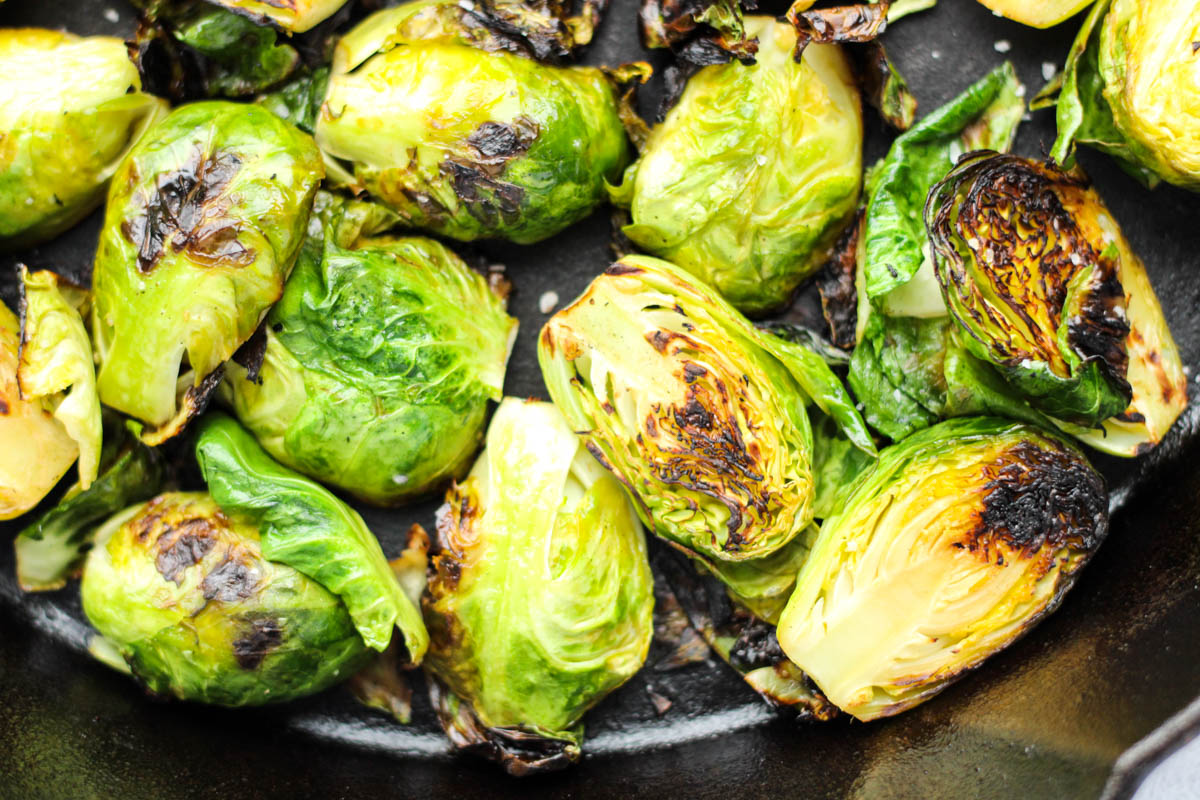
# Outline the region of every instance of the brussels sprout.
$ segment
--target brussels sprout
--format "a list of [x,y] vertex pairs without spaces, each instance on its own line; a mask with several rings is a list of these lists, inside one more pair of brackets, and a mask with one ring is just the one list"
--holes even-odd
[[1107,531],[1108,499],[1103,479],[1073,447],[1037,428],[996,418],[964,418],[941,423],[880,452],[878,462],[861,476],[839,513],[825,521],[778,624],[778,640],[785,654],[841,709],[863,721],[894,715],[925,700],[1014,640],[1055,609]]
[[338,43],[327,92],[315,129],[316,142],[345,171],[339,182],[366,191],[398,212],[406,226],[422,228],[456,239],[505,238],[522,244],[540,241],[588,215],[605,197],[605,181],[615,181],[628,161],[630,152],[612,79],[592,67],[558,67],[537,62],[533,57],[567,56],[570,50],[546,49],[564,23],[552,17],[543,18],[518,3],[500,3],[487,9],[451,2],[413,2],[371,15]]
[[630,206],[632,222],[621,230],[639,248],[677,264],[716,288],[739,310],[758,315],[785,304],[799,284],[819,268],[835,238],[854,213],[861,185],[863,128],[860,99],[851,63],[838,45],[813,44],[805,49],[800,63],[791,58],[797,37],[792,27],[765,17],[748,17],[745,28],[758,39],[757,64],[728,63],[705,67],[689,79],[677,104],[651,132],[640,159],[626,173],[624,185],[613,192],[616,200]]
[[[36,506],[75,462],[79,453],[79,446],[43,401],[22,398],[18,381],[20,327],[18,318],[0,301],[0,520],[15,518]],[[39,457],[31,459],[27,456],[34,452]]]
[[653,636],[653,582],[638,516],[620,484],[595,461],[559,411],[550,402],[503,400],[488,430],[486,446],[465,482],[452,488],[438,514],[438,546],[423,610],[432,635],[426,666],[436,678],[431,692],[447,733],[456,746],[474,749],[502,762],[511,774],[561,766],[580,757],[583,713],[639,671]]
[[260,531],[262,556],[299,570],[341,599],[364,642],[373,650],[382,651],[390,644],[394,627],[400,628],[411,663],[420,663],[428,644],[428,635],[418,610],[399,585],[377,542],[359,514],[322,487],[273,461],[244,429],[229,417],[214,413],[201,423],[196,442],[196,457],[210,493],[223,512],[245,518]]
[[1162,0],[1152,3],[1129,0],[1098,0],[1090,11],[1068,56],[1061,82],[1048,87],[1049,96],[1061,87],[1057,100],[1058,137],[1051,153],[1058,162],[1070,164],[1074,142],[1087,144],[1112,155],[1123,169],[1152,188],[1161,180],[1193,190],[1200,190],[1200,134],[1193,123],[1200,100],[1195,74],[1194,42],[1200,35],[1200,6],[1192,0]]
[[1106,211],[1081,174],[1071,174],[1018,157],[981,151],[964,157],[928,197],[925,218],[932,247],[934,272],[948,311],[968,335],[963,338],[969,352],[990,363],[1035,406],[1054,416],[1083,425],[1095,424],[1126,409],[1131,399],[1124,342],[1129,333],[1123,290],[1117,278],[1117,248],[1107,245],[1095,217]]
[[0,29],[0,249],[25,248],[52,238],[81,220],[101,203],[105,184],[128,149],[167,108],[164,102],[142,92],[138,74],[128,59],[123,42],[112,37],[79,37],[63,32],[29,28]]
[[716,294],[673,265],[648,257],[629,256],[614,264],[571,305],[550,318],[539,338],[539,360],[550,394],[592,453],[633,492],[643,521],[657,533],[694,554],[709,560],[740,561],[765,557],[785,546],[813,517],[812,431],[805,406],[810,400],[833,418],[856,446],[873,454],[874,445],[846,390],[818,354],[753,327]]
[[56,505],[23,530],[14,541],[18,582],[24,591],[55,590],[65,585],[67,576],[80,564],[83,552],[91,543],[95,527],[112,515],[135,503],[149,499],[160,491],[165,475],[163,463],[155,451],[142,445],[127,431],[114,413],[105,419],[106,433],[98,478],[86,488],[77,483],[70,487]]
[[43,401],[79,448],[79,481],[82,489],[87,489],[97,474],[102,442],[101,408],[96,389],[96,378],[91,344],[81,316],[90,302],[88,292],[67,282],[51,271],[43,270],[31,273],[21,264],[21,344],[17,378],[23,399]]
[[299,570],[266,557],[258,528],[248,517],[225,509],[204,493],[169,493],[115,515],[99,530],[85,567],[81,588],[83,610],[91,622],[127,663],[133,674],[151,691],[188,700],[232,706],[280,702],[316,692],[352,674],[369,652],[340,598]]
[[999,15],[1023,24],[1038,28],[1047,28],[1059,24],[1079,12],[1094,0],[978,0],[982,5]]
[[[451,477],[462,477],[482,437],[488,401],[501,399],[507,358],[517,329],[516,320],[505,314],[505,301],[443,244],[424,238],[360,238],[344,212],[337,212],[322,245],[319,239],[306,246],[280,300],[267,317],[265,356],[257,376],[234,364],[226,370],[236,414],[270,454],[288,466],[375,504],[398,504],[432,491]],[[339,246],[337,240],[356,242]]]
[[[172,436],[202,409],[220,377],[220,368],[251,335],[281,292],[303,241],[314,193],[323,173],[320,155],[311,138],[259,107],[223,102],[204,102],[181,107],[155,126],[122,163],[113,182],[95,264],[93,333],[101,367],[98,376],[99,397],[107,405],[156,427],[145,438],[152,445]],[[188,372],[179,375],[185,358]]]

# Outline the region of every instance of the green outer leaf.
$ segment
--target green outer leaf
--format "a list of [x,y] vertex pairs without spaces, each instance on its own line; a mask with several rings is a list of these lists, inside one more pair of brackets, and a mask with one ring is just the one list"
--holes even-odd
[[465,482],[452,488],[439,515],[440,554],[436,555],[425,608],[432,636],[426,667],[471,706],[488,727],[518,727],[551,738],[579,740],[578,723],[586,711],[642,668],[653,634],[653,584],[643,534],[633,507],[618,481],[597,464],[556,407],[550,403],[506,398],[489,426],[486,446]]
[[222,509],[248,517],[261,529],[263,556],[300,570],[343,600],[364,642],[378,652],[388,647],[394,626],[400,626],[412,663],[420,663],[428,644],[428,635],[418,611],[396,581],[377,541],[356,512],[322,487],[273,461],[241,426],[225,415],[213,414],[201,421],[196,442],[196,457],[212,495]]
[[[214,101],[181,106],[156,125],[122,163],[111,186],[93,274],[94,296],[93,335],[101,365],[97,378],[101,400],[107,405],[156,427],[166,425],[182,412],[176,395],[181,363],[186,353],[193,388],[198,387],[253,334],[272,303],[278,299],[304,238],[314,193],[322,175],[320,155],[311,138],[258,106]],[[158,258],[140,259],[139,244],[145,244],[143,255],[154,256],[157,233],[166,239]],[[169,213],[172,204],[192,203],[188,214]],[[189,230],[180,232],[172,220],[180,221]]]
[[[425,238],[360,239],[356,231],[375,222],[370,219],[350,219],[345,211],[330,210],[323,253],[313,242],[306,246],[279,302],[267,318],[265,359],[257,382],[248,380],[243,369],[230,366],[227,376],[237,416],[272,456],[286,465],[376,504],[393,505],[418,497],[465,473],[482,437],[489,402],[502,397],[505,367],[518,326],[487,282],[442,244]],[[371,215],[378,205],[358,203],[345,206],[352,216]],[[335,238],[358,241],[354,250],[336,246]]]
[[1024,111],[1024,103],[1017,93],[1019,85],[1012,63],[1005,62],[948,103],[930,114],[897,138],[872,179],[863,234],[865,246],[865,294],[873,301],[910,280],[924,261],[926,236],[922,215],[928,190],[947,173],[961,153],[980,148],[1007,150]]
[[105,442],[105,455],[101,460],[102,468],[97,480],[84,490],[77,483],[57,505],[21,531],[14,542],[18,583],[24,591],[41,591],[62,588],[71,570],[78,565],[85,549],[90,545],[95,525],[124,508],[154,496],[162,486],[164,475],[163,463],[154,450],[145,447],[129,434],[112,437],[111,431]]
[[321,107],[327,91],[330,73],[329,67],[320,67],[291,81],[277,90],[262,97],[257,100],[263,107],[309,134],[314,132]]
[[23,264],[19,268],[21,283],[21,347],[17,375],[22,397],[29,400],[39,399],[53,410],[54,416],[79,447],[79,482],[83,489],[88,488],[97,475],[102,446],[101,408],[96,389],[96,377],[91,343],[80,314],[80,306],[87,306],[87,292],[60,281],[60,276],[46,269],[31,273]]
[[859,448],[840,431],[832,418],[818,412],[809,412],[814,414],[813,421],[814,448],[813,453],[813,467],[816,491],[813,507],[814,519],[823,520],[837,512],[841,505],[845,491],[863,471],[872,465],[875,459]]
[[286,79],[300,65],[300,56],[294,48],[282,42],[274,28],[257,24],[246,17],[204,2],[191,3],[180,20],[174,20],[173,34],[176,39],[211,60],[213,67],[207,71],[205,86],[211,96],[242,97],[269,89]]

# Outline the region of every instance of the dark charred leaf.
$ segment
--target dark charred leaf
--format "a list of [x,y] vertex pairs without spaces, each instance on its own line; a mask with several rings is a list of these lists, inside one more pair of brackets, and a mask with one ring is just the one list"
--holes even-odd
[[844,231],[835,246],[829,259],[815,278],[821,301],[822,312],[830,331],[832,343],[838,348],[851,349],[856,345],[856,329],[858,313],[855,279],[856,273],[856,255],[864,221],[864,213],[861,209],[856,221]]
[[865,97],[887,123],[897,130],[906,131],[914,124],[917,100],[889,57],[883,44],[878,40],[870,40],[861,47],[853,48],[852,53],[856,61]]
[[872,4],[866,3],[797,12],[794,7],[787,12],[786,19],[796,28],[797,40],[793,56],[798,62],[809,43],[861,43],[873,40],[885,30],[890,2],[883,0]]
[[519,777],[544,772],[560,770],[579,760],[581,752],[577,742],[545,737],[536,733],[515,728],[488,728],[480,721],[471,707],[443,686],[439,680],[430,676],[427,682],[431,701],[446,734],[454,747],[488,759],[501,765],[508,774]]
[[643,0],[640,15],[642,43],[650,49],[667,48],[673,51],[680,63],[697,67],[723,63],[736,59],[746,64],[754,64],[758,45],[757,38],[747,36],[743,22],[744,13],[755,10],[757,6],[754,0]]

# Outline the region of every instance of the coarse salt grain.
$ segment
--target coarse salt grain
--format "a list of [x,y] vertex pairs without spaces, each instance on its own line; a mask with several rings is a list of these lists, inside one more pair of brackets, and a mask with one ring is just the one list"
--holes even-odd
[[556,292],[551,290],[543,293],[540,297],[538,303],[538,308],[542,314],[549,314],[557,305],[559,301],[559,296]]
[[1010,51],[1012,47],[1011,42],[1007,40],[997,40],[993,46],[995,51],[1001,53],[1006,53]]
[[1041,69],[1044,80],[1049,81],[1053,79],[1057,73],[1057,65],[1053,62],[1047,62],[1042,63]]
[[109,8],[104,11],[103,15],[106,20],[111,23],[116,23],[119,21],[120,17],[118,13],[115,9]]

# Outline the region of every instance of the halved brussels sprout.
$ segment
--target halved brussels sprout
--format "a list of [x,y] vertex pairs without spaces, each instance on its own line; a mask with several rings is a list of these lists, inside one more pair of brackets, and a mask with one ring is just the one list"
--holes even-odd
[[411,2],[370,16],[338,42],[327,92],[315,129],[317,143],[344,171],[338,182],[366,191],[398,212],[404,224],[461,240],[498,237],[521,243],[538,242],[588,215],[605,197],[605,181],[616,181],[631,155],[612,78],[597,68],[550,66],[533,59],[565,57],[571,50],[549,46],[568,33],[562,21],[513,2],[486,7],[447,2]]
[[[16,316],[0,301],[0,520],[15,518],[36,506],[57,483],[78,458],[80,447],[42,401],[23,398],[19,388],[18,373],[20,338],[20,325]],[[30,458],[28,454],[37,454],[37,458]]]
[[111,516],[135,503],[150,499],[161,490],[166,471],[162,460],[155,451],[144,446],[126,430],[125,423],[115,414],[110,414],[103,420],[106,431],[98,478],[86,488],[77,483],[70,487],[56,505],[23,530],[14,541],[18,582],[24,591],[46,591],[61,588],[72,571],[80,565],[85,550],[91,543],[96,527]]
[[80,487],[86,490],[96,478],[102,445],[101,409],[96,389],[96,379],[92,348],[81,314],[85,314],[90,301],[89,292],[67,282],[48,269],[31,273],[23,265],[19,268],[21,280],[21,344],[17,378],[22,398],[42,402],[78,446]]
[[1009,383],[1045,413],[1083,425],[1094,424],[1125,410],[1131,399],[1124,342],[1129,332],[1124,292],[1117,278],[1117,248],[1109,246],[1095,218],[1106,211],[1083,177],[1017,157],[982,151],[963,157],[942,182],[929,193],[925,214],[933,255],[933,269],[948,311],[968,335],[963,338],[968,351],[996,367]]
[[632,222],[621,231],[639,248],[677,264],[716,288],[737,308],[749,314],[762,314],[787,303],[797,286],[820,267],[836,237],[855,211],[861,186],[863,125],[860,99],[852,64],[837,44],[814,44],[805,48],[799,64],[791,57],[798,38],[792,26],[765,17],[747,17],[745,30],[759,40],[756,64],[729,63],[704,67],[689,79],[678,102],[648,137],[640,159],[625,173],[625,185],[613,191],[617,202],[630,206]]
[[628,256],[607,269],[575,302],[548,320],[539,339],[539,360],[549,392],[592,453],[626,485],[636,498],[643,521],[659,534],[694,554],[712,560],[741,561],[769,556],[791,541],[813,518],[812,432],[805,405],[812,401],[833,418],[856,446],[872,454],[875,447],[845,388],[814,351],[754,328],[718,295],[675,266],[650,257]]
[[1007,645],[1055,609],[1107,532],[1108,498],[1103,479],[1073,446],[1032,426],[994,418],[966,418],[941,423],[880,452],[878,463],[862,475],[839,513],[825,521],[777,627],[782,651],[841,709],[864,721],[892,715],[921,703]]
[[653,586],[643,534],[635,511],[619,482],[596,462],[558,409],[548,402],[503,400],[488,430],[486,446],[465,482],[452,488],[438,514],[438,544],[423,610],[432,635],[426,665],[436,679],[430,692],[451,742],[498,760],[513,774],[564,766],[580,757],[583,713],[641,669],[653,635]]
[[234,706],[280,702],[313,693],[350,676],[370,653],[340,598],[298,570],[264,556],[259,528],[246,517],[223,508],[205,493],[168,493],[115,515],[98,532],[84,571],[81,590],[84,613],[104,638],[113,645],[133,673],[152,692],[200,702]]
[[74,225],[100,204],[105,184],[129,148],[153,122],[167,112],[165,102],[141,92],[140,78],[127,56],[123,41],[110,37],[79,37],[65,32],[31,28],[0,28],[0,249],[24,248],[45,241]]
[[231,363],[226,372],[236,415],[276,459],[312,477],[376,504],[398,504],[432,491],[451,477],[462,477],[482,437],[488,401],[501,399],[507,359],[518,324],[505,313],[505,302],[488,283],[442,244],[425,238],[361,238],[342,210],[328,222],[323,246],[319,237],[306,245],[282,297],[265,322],[265,357],[257,373]]
[[1023,24],[1038,28],[1047,28],[1059,24],[1082,10],[1094,0],[978,0],[982,5],[999,15]]
[[181,107],[155,126],[122,163],[113,182],[95,264],[93,333],[100,363],[98,382],[101,401],[156,428],[145,435],[151,445],[173,436],[202,409],[220,378],[220,367],[249,338],[282,291],[303,241],[314,193],[323,173],[320,155],[311,138],[260,107],[224,102],[204,102]]
[[1047,87],[1050,96],[1061,85],[1057,98],[1058,137],[1051,154],[1059,163],[1070,163],[1074,142],[1087,144],[1112,155],[1125,170],[1152,188],[1161,180],[1194,190],[1200,190],[1200,132],[1194,122],[1200,111],[1200,76],[1193,44],[1200,39],[1200,5],[1192,0],[1160,0],[1150,3],[1137,0],[1098,0],[1090,11],[1068,56],[1061,83]]
[[1115,221],[1081,172],[1070,173],[1015,157],[982,154],[962,161],[930,196],[927,218],[935,255],[933,264],[951,314],[968,334],[964,339],[971,353],[995,365],[1010,385],[1035,406],[1094,447],[1118,454],[1135,455],[1159,442],[1187,404],[1186,380],[1178,353],[1141,261],[1134,255]]

